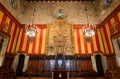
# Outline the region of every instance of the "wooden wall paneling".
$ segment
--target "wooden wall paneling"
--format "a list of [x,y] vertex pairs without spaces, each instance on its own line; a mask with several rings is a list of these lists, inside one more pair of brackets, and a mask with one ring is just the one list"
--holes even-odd
[[89,61],[89,71],[93,71],[92,65],[92,61],[90,59]]
[[88,71],[89,67],[88,66],[89,64],[88,60],[85,60],[85,71]]
[[28,69],[28,74],[36,74],[40,73],[39,69],[40,70],[39,64],[39,60],[29,60],[28,68],[27,71]]
[[39,65],[38,70],[39,68],[39,73],[43,72],[44,62],[44,60],[39,60]]
[[89,66],[89,62],[90,64],[89,60],[86,60],[86,71],[89,71],[90,67]]
[[87,71],[90,71],[91,67],[90,66],[90,60],[88,60],[87,63]]
[[[70,56],[66,56],[66,59],[64,60],[65,62],[65,67],[66,65],[65,70],[66,70],[70,72],[72,74],[76,73],[74,72],[79,72],[79,74],[83,76],[83,75],[86,76],[83,74],[87,74],[85,75],[92,73],[93,71],[92,66],[92,62],[90,56],[85,57],[87,56],[79,56],[76,60],[75,58]],[[54,66],[55,66],[55,61],[54,56],[43,56],[43,58],[42,58],[39,56],[31,56],[29,62],[28,70],[31,70],[32,74],[37,74],[42,73],[42,70],[44,74],[50,74],[54,69],[55,71],[55,67],[51,67]]]
[[120,69],[117,65],[116,59],[115,55],[107,55],[107,59],[108,69],[106,70],[105,77],[111,79],[119,79],[120,77]]
[[50,70],[50,60],[46,59],[48,60],[44,60],[44,72],[48,73]]
[[86,60],[81,60],[82,64],[81,63],[82,67],[81,66],[82,70],[81,68],[82,72],[85,71],[85,62],[84,61]]
[[68,71],[70,71],[70,60],[68,59],[66,60],[65,61],[65,67],[66,65],[65,69]]
[[82,61],[80,60],[76,60],[78,61],[77,64],[77,68],[78,72],[80,72],[82,68],[81,69],[82,65],[81,67]]
[[88,59],[86,62],[86,67],[88,72],[90,68],[89,63],[90,63]]
[[12,65],[15,55],[11,54],[6,54],[5,57],[3,64],[3,68],[6,69],[11,69]]
[[70,60],[70,71],[76,71],[76,60]]
[[3,65],[0,69],[0,79],[11,79],[15,78],[15,73],[13,69],[12,70],[12,66],[15,55],[11,54],[6,54],[5,57],[3,64]]
[[50,62],[50,71],[53,71],[55,68],[55,60],[51,59]]
[[116,70],[117,68],[117,64],[116,60],[115,55],[109,55],[108,54],[107,59],[108,70]]

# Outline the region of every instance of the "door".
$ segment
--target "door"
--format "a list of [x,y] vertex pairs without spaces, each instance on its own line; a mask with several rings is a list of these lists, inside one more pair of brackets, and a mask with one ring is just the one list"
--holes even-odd
[[104,72],[101,59],[101,55],[97,55],[95,56],[96,62],[96,64],[99,76],[104,76]]
[[22,71],[23,69],[25,56],[22,54],[20,55],[19,56],[18,65],[17,68],[16,73],[19,77],[20,76],[22,75]]

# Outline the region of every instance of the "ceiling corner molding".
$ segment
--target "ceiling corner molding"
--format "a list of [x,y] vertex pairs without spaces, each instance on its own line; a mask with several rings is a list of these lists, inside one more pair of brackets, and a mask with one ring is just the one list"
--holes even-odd
[[0,3],[0,9],[3,13],[7,15],[7,17],[9,17],[12,21],[13,19],[13,22],[17,24],[17,25],[21,27],[22,26],[20,22],[17,20],[16,19],[8,10],[4,7],[2,3]]
[[120,4],[107,16],[99,25],[99,28],[105,25],[106,22],[107,24],[107,20],[108,21],[113,17],[119,12],[120,12]]

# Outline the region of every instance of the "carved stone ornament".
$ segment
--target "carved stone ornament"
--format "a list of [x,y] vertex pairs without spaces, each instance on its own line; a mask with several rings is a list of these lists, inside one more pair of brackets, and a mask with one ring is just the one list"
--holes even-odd
[[112,34],[113,35],[119,31],[119,27],[117,22],[114,22],[110,28],[110,30]]
[[62,10],[60,9],[54,12],[54,14],[55,18],[60,19],[62,19],[66,17],[66,13]]
[[47,40],[46,46],[46,50],[47,54],[53,55],[56,54],[60,53],[65,54],[69,54],[67,55],[72,54],[73,54],[73,36],[72,32],[73,28],[72,29],[72,24],[68,23],[63,19],[56,19],[56,20],[49,24],[48,23],[47,34],[47,38],[46,42]]
[[12,8],[17,8],[18,5],[18,1],[16,0],[9,0],[10,4]]

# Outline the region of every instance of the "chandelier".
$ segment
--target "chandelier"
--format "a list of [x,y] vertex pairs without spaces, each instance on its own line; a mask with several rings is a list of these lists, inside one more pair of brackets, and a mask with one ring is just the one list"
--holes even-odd
[[26,24],[25,27],[25,32],[28,36],[30,41],[34,41],[33,40],[35,37],[39,29],[38,28],[34,23],[33,25],[35,14],[35,9],[34,7],[33,15],[32,24]]
[[83,29],[84,34],[86,37],[90,37],[94,35],[96,31],[95,29],[97,29],[95,27],[97,26],[93,24],[88,24],[84,26]]
[[38,29],[38,27],[36,25],[32,24],[26,24],[25,26],[25,30],[26,34],[30,37],[35,37],[37,33]]
[[85,4],[85,9],[87,21],[87,23],[83,28],[83,32],[87,40],[88,38],[90,42],[91,36],[93,36],[95,34],[96,30],[96,25],[94,24],[89,24],[89,22],[87,12],[86,6]]

